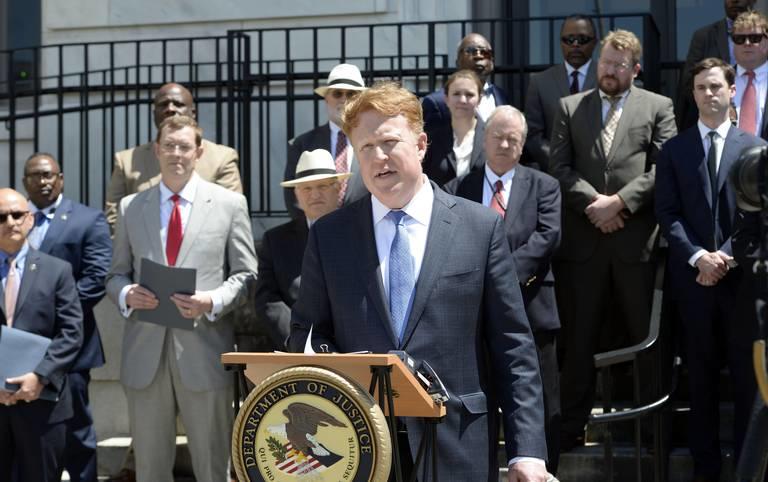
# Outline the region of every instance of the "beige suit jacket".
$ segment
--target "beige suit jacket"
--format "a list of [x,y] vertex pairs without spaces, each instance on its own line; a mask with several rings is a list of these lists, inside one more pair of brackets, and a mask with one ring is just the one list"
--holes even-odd
[[[124,196],[143,191],[158,184],[160,179],[159,164],[154,152],[154,142],[150,142],[125,150],[115,153],[114,164],[111,180],[106,193],[105,212],[109,224],[113,232],[117,216],[117,205]],[[218,184],[237,193],[243,192],[238,165],[239,159],[237,151],[227,146],[219,145],[203,139],[202,143],[203,153],[197,164],[196,171],[204,180]]]
[[[671,99],[633,86],[626,99],[610,152],[604,152],[601,136],[602,122],[602,102],[599,91],[595,89],[561,99],[554,123],[550,149],[550,168],[553,176],[560,180],[563,199],[563,237],[558,255],[565,260],[586,261],[594,254],[601,239],[612,243],[612,254],[627,262],[647,261],[655,233],[656,223],[653,208],[655,177],[655,162],[662,144],[677,134]],[[588,219],[584,211],[598,193],[606,195],[618,194],[626,204],[628,217],[624,228],[612,234],[603,235]]]
[[[248,286],[257,270],[250,218],[245,197],[211,183],[200,180],[182,241],[176,266],[196,269],[196,290],[217,291],[223,302],[222,310],[212,323],[204,315],[197,319],[193,330],[171,329],[158,325],[137,321],[135,310],[125,324],[122,352],[121,382],[132,389],[143,389],[151,383],[160,364],[165,336],[173,336],[181,380],[187,389],[201,391],[225,388],[231,381],[231,377],[220,362],[221,353],[234,350],[234,322],[228,314],[246,298]],[[140,280],[140,263],[143,256],[156,262],[166,264],[165,250],[161,240],[160,201],[160,186],[154,186],[148,190],[126,197],[120,202],[114,242],[114,251],[111,269],[107,277],[107,294],[117,305],[122,287]]]

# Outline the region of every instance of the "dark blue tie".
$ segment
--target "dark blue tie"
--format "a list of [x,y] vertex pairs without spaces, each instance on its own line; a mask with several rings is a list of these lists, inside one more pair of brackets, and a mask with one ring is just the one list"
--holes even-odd
[[389,292],[390,310],[393,331],[398,340],[401,340],[409,312],[411,297],[415,287],[414,264],[410,251],[408,235],[404,221],[407,214],[402,211],[390,211],[389,215],[396,228],[395,235],[390,248],[389,265]]

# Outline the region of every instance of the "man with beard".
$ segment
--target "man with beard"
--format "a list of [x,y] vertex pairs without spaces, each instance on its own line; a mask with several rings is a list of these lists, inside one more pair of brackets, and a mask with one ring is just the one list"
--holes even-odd
[[698,117],[696,105],[693,97],[690,72],[696,63],[706,58],[713,57],[721,59],[730,65],[734,65],[737,61],[734,50],[734,43],[731,35],[735,19],[742,13],[752,9],[757,0],[724,0],[725,18],[719,20],[696,31],[691,39],[685,63],[681,73],[675,111],[678,127],[681,131],[696,124]]
[[[106,192],[105,211],[109,225],[114,230],[117,217],[117,206],[121,199],[128,195],[146,190],[160,182],[160,171],[159,162],[155,154],[155,141],[115,153],[112,176]],[[197,164],[196,171],[204,180],[218,184],[237,193],[243,193],[238,165],[239,159],[238,154],[234,149],[202,139],[203,153]],[[157,128],[168,117],[182,115],[196,118],[196,111],[191,93],[182,85],[175,83],[166,83],[156,92],[153,103],[154,123]]]
[[557,104],[560,98],[594,88],[596,79],[595,66],[591,61],[593,51],[596,45],[595,27],[591,18],[583,15],[572,15],[565,19],[560,32],[562,56],[565,62],[555,65],[544,71],[531,76],[525,103],[525,111],[529,129],[525,147],[526,151],[534,162],[544,171],[548,170],[550,150],[550,141],[554,117],[557,110]]
[[[472,70],[479,76],[484,85],[477,111],[481,119],[485,121],[493,110],[498,106],[508,104],[506,92],[491,82],[490,78],[494,70],[494,55],[493,50],[488,40],[479,33],[470,33],[463,38],[458,47],[456,61],[457,70],[467,69]],[[422,99],[422,107],[424,115],[424,128],[429,137],[430,133],[440,130],[440,126],[450,125],[451,115],[445,101],[445,95],[442,88]]]
[[563,416],[561,451],[583,442],[583,430],[594,401],[595,371],[593,361],[602,329],[621,327],[622,322],[630,343],[641,341],[647,334],[650,315],[653,273],[649,258],[655,238],[656,223],[653,211],[653,193],[655,178],[655,160],[662,144],[676,134],[672,103],[670,99],[633,86],[633,81],[640,69],[641,44],[633,32],[618,30],[609,33],[603,41],[597,71],[599,88],[561,99],[555,119],[551,143],[551,172],[560,181],[563,197],[563,238],[558,256],[560,268],[556,278],[556,289],[571,292],[564,308],[570,315],[562,321],[567,346],[564,351],[561,398]]

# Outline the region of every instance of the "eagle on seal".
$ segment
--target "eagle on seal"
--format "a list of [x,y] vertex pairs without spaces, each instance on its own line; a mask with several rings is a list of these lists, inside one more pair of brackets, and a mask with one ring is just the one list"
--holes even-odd
[[285,426],[285,433],[293,448],[300,451],[306,455],[312,455],[325,465],[329,466],[342,458],[333,453],[315,439],[319,425],[325,427],[329,426],[346,427],[346,425],[327,413],[310,405],[295,401],[283,410],[283,414],[288,418],[288,422]]

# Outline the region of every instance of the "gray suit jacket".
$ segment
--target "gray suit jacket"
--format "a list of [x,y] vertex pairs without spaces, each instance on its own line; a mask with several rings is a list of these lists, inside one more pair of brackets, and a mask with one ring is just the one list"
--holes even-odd
[[[601,136],[602,122],[602,108],[599,90],[595,89],[561,99],[553,130],[551,145],[551,172],[560,181],[563,198],[563,235],[559,256],[572,261],[585,261],[593,255],[600,239],[605,238],[615,243],[615,253],[626,262],[647,261],[655,236],[656,223],[653,210],[653,199],[656,157],[663,143],[676,134],[672,103],[670,99],[633,86],[626,99],[610,152],[604,152]],[[604,235],[590,223],[584,211],[598,193],[609,195],[618,194],[626,204],[629,216],[624,228],[613,234]]]
[[[149,385],[154,377],[160,362],[166,335],[174,337],[181,379],[187,389],[199,391],[223,388],[232,381],[220,361],[221,353],[234,350],[234,325],[228,315],[245,296],[249,280],[253,277],[257,269],[249,215],[245,198],[217,185],[200,180],[184,234],[176,266],[197,269],[196,290],[215,290],[222,296],[223,310],[212,323],[204,315],[196,320],[194,330],[169,329],[158,325],[137,321],[135,310],[125,325],[122,353],[121,382],[130,388],[141,389]],[[113,263],[107,278],[107,293],[117,305],[122,287],[140,280],[140,261],[143,256],[160,263],[167,264],[165,252],[160,236],[160,190],[158,185],[150,189],[123,199],[120,203],[114,245]]]
[[[498,481],[496,406],[502,406],[508,456],[531,456],[546,459],[543,425],[543,410],[537,357],[502,219],[491,210],[479,204],[451,196],[441,191],[433,184],[434,202],[424,258],[416,285],[412,307],[401,343],[393,333],[388,305],[382,282],[373,228],[370,196],[325,216],[312,225],[305,253],[299,297],[293,307],[290,348],[301,352],[309,330],[313,326],[313,344],[317,351],[323,342],[333,351],[346,352],[364,350],[382,353],[401,348],[417,359],[427,360],[441,378],[450,393],[445,421],[438,426],[439,476],[444,481]],[[422,421],[408,418],[406,422],[411,450],[415,452],[423,432]]]
[[[555,116],[560,98],[570,95],[570,83],[565,65],[561,63],[545,70],[531,75],[525,102],[525,114],[529,129],[526,141],[525,148],[535,163],[545,172],[549,170],[550,142]],[[593,60],[590,64],[582,91],[586,91],[596,87],[596,61]]]
[[[300,155],[306,150],[324,149],[334,154],[331,150],[331,136],[330,125],[326,123],[296,137],[288,141],[288,153],[284,176],[284,180],[290,180],[295,178],[295,171]],[[343,204],[348,204],[357,200],[366,195],[368,192],[359,173],[359,162],[355,159],[351,164],[351,171],[353,175],[348,179],[347,188],[344,198]],[[298,206],[293,188],[285,188],[283,192],[286,208],[293,219],[304,218],[303,213]]]
[[[159,162],[154,153],[154,142],[149,142],[129,149],[117,152],[114,157],[114,163],[111,180],[106,191],[105,212],[109,224],[113,231],[117,217],[117,205],[123,197],[146,190],[160,182]],[[202,140],[203,154],[196,165],[196,171],[204,180],[218,184],[235,192],[243,193],[238,165],[239,161],[238,153],[230,147],[213,143],[204,139]]]

